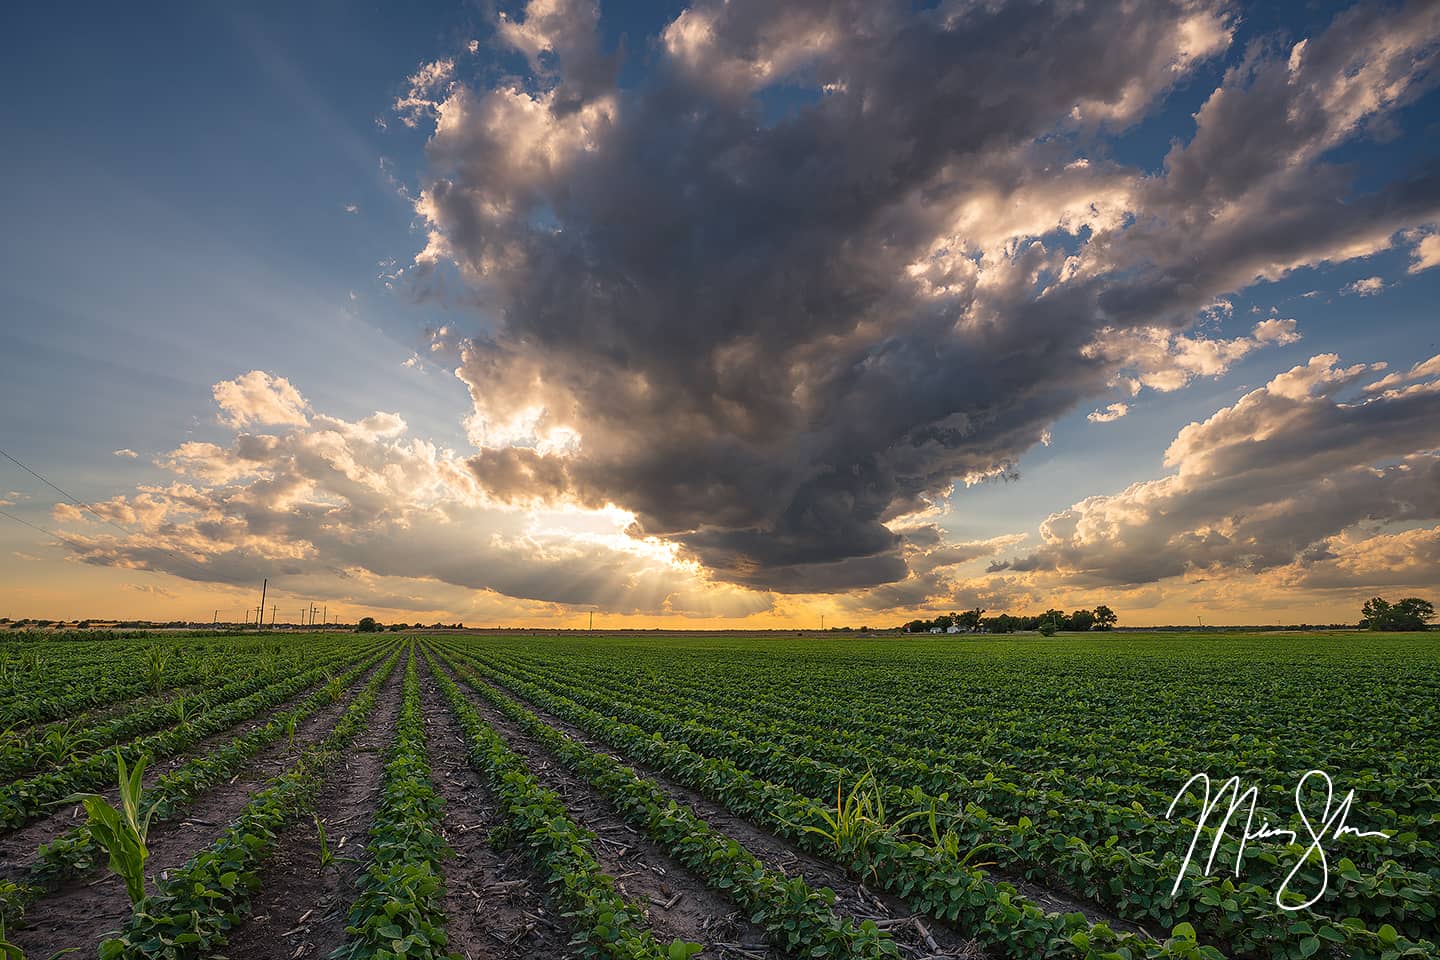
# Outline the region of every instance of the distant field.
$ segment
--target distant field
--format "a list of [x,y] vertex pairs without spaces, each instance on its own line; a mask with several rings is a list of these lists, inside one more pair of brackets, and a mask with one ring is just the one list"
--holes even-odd
[[[1440,919],[1440,634],[1156,634],[893,638],[627,635],[396,635],[166,636],[126,640],[6,640],[0,648],[0,850],[0,896],[12,941],[36,958],[70,946],[114,956],[413,956],[526,957],[578,951],[611,958],[706,956],[1432,957]],[[1329,888],[1309,910],[1281,911],[1274,896],[1304,853],[1273,838],[1251,840],[1235,877],[1242,819],[1219,843],[1211,877],[1201,876],[1215,833],[1206,831],[1178,892],[1170,891],[1195,830],[1198,792],[1167,818],[1171,797],[1195,773],[1258,789],[1256,823],[1303,830],[1292,793],[1313,768],[1357,796],[1348,825],[1390,837],[1329,837],[1289,883],[1294,903]],[[144,804],[160,801],[149,835],[144,901],[133,906],[74,804],[55,804],[79,789],[116,792],[116,747],[131,762],[150,757]],[[1305,809],[1318,821],[1325,798],[1310,793]]]

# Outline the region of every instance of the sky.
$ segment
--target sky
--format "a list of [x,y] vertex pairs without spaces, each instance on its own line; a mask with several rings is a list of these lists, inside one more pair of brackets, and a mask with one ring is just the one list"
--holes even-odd
[[0,616],[241,620],[267,578],[274,616],[294,622],[313,603],[335,619],[600,627],[751,628],[884,624],[980,606],[992,613],[1111,605],[1124,625],[1353,622],[1369,595],[1433,597],[1440,583],[1440,8],[1432,3],[952,3],[844,2],[224,4],[202,0],[147,8],[14,6],[0,15],[0,71],[16,93],[0,107],[0,450],[0,597]]

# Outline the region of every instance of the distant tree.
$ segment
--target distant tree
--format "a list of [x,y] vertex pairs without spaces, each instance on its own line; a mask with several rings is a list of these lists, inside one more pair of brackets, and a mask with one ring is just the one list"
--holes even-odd
[[1052,624],[1055,630],[1066,630],[1070,629],[1067,617],[1063,610],[1053,609],[1053,608],[1045,611],[1041,618],[1041,624],[1048,622]]
[[1380,631],[1415,631],[1427,629],[1427,622],[1435,617],[1434,605],[1429,601],[1421,598],[1405,598],[1392,605],[1378,596],[1366,602],[1362,609],[1363,619],[1361,625],[1371,630]]
[[1053,637],[1057,630],[1054,619],[1042,619],[1037,629],[1041,635],[1048,637]]
[[1118,617],[1113,610],[1106,605],[1103,604],[1096,607],[1093,612],[1095,619],[1095,623],[1094,628],[1098,630],[1107,631],[1113,628],[1118,621]]
[[942,615],[933,620],[933,626],[938,627],[943,630],[947,629],[952,625],[953,621],[951,616]]
[[357,632],[363,632],[367,633],[380,631],[381,627],[373,617],[363,617],[359,622],[357,626]]
[[981,620],[986,610],[978,607],[960,614],[955,618],[958,625],[967,630],[973,632],[979,629],[981,624]]
[[1069,618],[1069,629],[1080,631],[1090,631],[1096,622],[1096,617],[1094,611],[1081,609],[1073,612]]

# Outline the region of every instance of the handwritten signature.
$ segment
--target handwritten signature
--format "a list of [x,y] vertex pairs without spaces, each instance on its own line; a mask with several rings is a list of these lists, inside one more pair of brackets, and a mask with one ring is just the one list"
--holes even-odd
[[[1306,772],[1295,787],[1295,803],[1297,812],[1309,841],[1304,853],[1276,891],[1276,904],[1283,910],[1297,911],[1309,907],[1323,897],[1328,887],[1329,866],[1323,844],[1327,838],[1339,838],[1349,834],[1359,837],[1390,837],[1386,831],[1362,831],[1347,824],[1354,798],[1353,788],[1336,805],[1334,785],[1329,775],[1318,769]],[[1239,777],[1231,777],[1222,784],[1212,799],[1210,777],[1202,772],[1192,777],[1180,788],[1167,811],[1167,818],[1173,816],[1176,806],[1196,783],[1203,784],[1204,794],[1194,833],[1172,888],[1172,895],[1177,893],[1207,823],[1229,794],[1229,804],[1218,824],[1203,873],[1209,875],[1222,842],[1236,813],[1248,806],[1235,863],[1235,875],[1239,876],[1246,844],[1250,841],[1279,839],[1288,844],[1301,843],[1299,831],[1273,826],[1264,818],[1258,827],[1253,827],[1259,791],[1254,785],[1242,791]],[[1318,851],[1322,878],[1318,893],[1303,903],[1294,906],[1283,901],[1284,895],[1300,870]],[[1306,812],[1302,798],[1306,784],[1316,777],[1323,779],[1325,800],[1319,821],[1312,821]]]

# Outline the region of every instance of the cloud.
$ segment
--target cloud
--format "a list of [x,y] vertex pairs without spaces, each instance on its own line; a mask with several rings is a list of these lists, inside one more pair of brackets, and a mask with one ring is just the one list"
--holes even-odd
[[[909,581],[911,550],[890,524],[956,484],[1004,474],[1066,414],[1114,388],[1170,390],[1229,369],[1241,356],[1297,338],[1293,320],[1268,319],[1244,336],[1201,335],[1192,329],[1225,294],[1308,267],[1369,257],[1440,214],[1440,175],[1385,182],[1363,193],[1329,156],[1338,145],[1378,132],[1433,82],[1440,9],[1427,2],[1348,9],[1296,49],[1256,45],[1239,55],[1154,172],[1120,164],[1091,149],[1144,118],[1174,87],[1229,49],[1234,13],[1221,1],[1068,7],[1042,18],[1023,6],[696,2],[661,32],[654,68],[621,91],[591,3],[535,0],[496,33],[529,64],[526,73],[474,87],[435,70],[413,119],[431,121],[427,173],[414,203],[426,237],[405,277],[421,295],[442,296],[440,265],[454,264],[486,321],[458,346],[459,374],[472,396],[470,475],[491,496],[514,504],[621,508],[634,516],[633,535],[670,543],[716,578],[766,591],[838,591]],[[811,92],[775,115],[771,94],[780,88]]]
[[1431,233],[1421,236],[1412,251],[1412,261],[1408,269],[1408,273],[1417,273],[1440,265],[1440,233]]
[[1081,352],[1084,357],[1104,359],[1118,371],[1111,383],[1127,385],[1134,394],[1143,386],[1161,392],[1172,392],[1185,386],[1197,377],[1217,377],[1226,373],[1235,362],[1261,347],[1290,345],[1301,339],[1293,319],[1270,318],[1256,324],[1250,336],[1227,339],[1193,337],[1152,326],[1124,330],[1105,328]]
[[1115,402],[1102,409],[1098,409],[1087,414],[1087,420],[1094,423],[1106,423],[1115,421],[1127,415],[1129,411],[1128,405],[1122,402]]
[[1392,373],[1379,380],[1365,386],[1363,390],[1367,393],[1377,393],[1387,391],[1400,385],[1433,377],[1440,377],[1440,354],[1426,360],[1418,362],[1407,371]]
[[134,459],[138,457],[138,453],[135,451],[128,448],[124,448],[113,451],[113,455],[121,458]]
[[178,599],[179,595],[175,592],[159,586],[151,584],[132,584],[127,583],[121,585],[123,589],[133,592],[168,599]]
[[[733,617],[771,609],[771,596],[711,582],[695,565],[683,561],[672,546],[627,533],[634,517],[617,509],[516,509],[495,503],[459,454],[412,436],[404,418],[386,411],[351,422],[317,411],[284,379],[256,371],[215,386],[215,399],[235,433],[227,443],[187,441],[156,460],[175,476],[169,483],[140,486],[133,494],[91,504],[96,516],[63,502],[52,508],[54,520],[71,528],[62,541],[77,559],[93,565],[163,572],[196,582],[244,586],[265,577],[294,591],[303,583],[329,596],[422,610],[473,608],[478,592],[496,599],[483,605],[493,613],[505,598],[540,604],[588,605],[616,612]],[[253,422],[282,429],[265,434],[243,432]],[[132,532],[117,534],[112,523]]]
[[221,421],[232,427],[244,427],[252,424],[262,426],[307,425],[305,411],[308,406],[297,390],[286,379],[255,370],[229,381],[222,381],[213,387],[212,394],[221,411]]
[[[454,59],[442,58],[423,65],[406,80],[406,92],[394,101],[392,109],[407,127],[415,128],[428,117],[433,116],[438,106],[438,97],[445,92],[453,78],[455,70]],[[379,121],[383,129],[383,121]]]
[[[1048,583],[1108,587],[1169,580],[1270,574],[1282,581],[1375,586],[1392,581],[1353,558],[1374,555],[1403,532],[1394,528],[1440,522],[1440,363],[1418,387],[1349,401],[1343,395],[1383,364],[1342,365],[1334,354],[1324,354],[1283,373],[1206,420],[1183,427],[1164,454],[1172,474],[1136,483],[1116,494],[1089,497],[1049,517],[1040,527],[1041,547],[1026,555],[994,566],[1013,574],[1031,573]],[[1417,586],[1440,575],[1440,565],[1401,565]]]
[[1361,296],[1372,296],[1381,292],[1386,286],[1385,282],[1379,276],[1374,276],[1356,280],[1342,288],[1342,293],[1353,294]]

